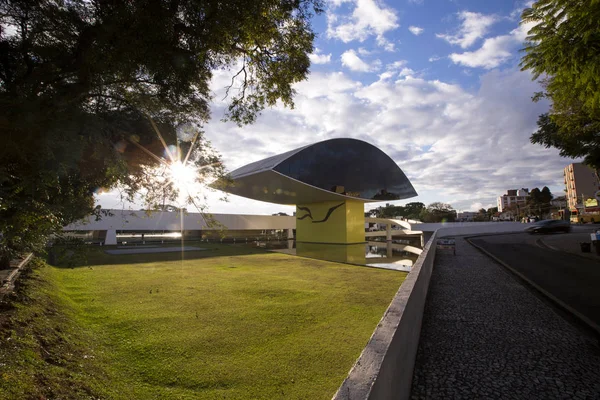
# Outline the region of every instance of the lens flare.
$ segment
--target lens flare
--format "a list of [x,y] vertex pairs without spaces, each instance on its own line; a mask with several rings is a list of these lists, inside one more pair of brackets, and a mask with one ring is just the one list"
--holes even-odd
[[177,187],[179,189],[184,191],[195,183],[197,174],[196,168],[190,165],[185,165],[181,162],[177,161],[170,164],[169,169],[169,175],[171,180]]

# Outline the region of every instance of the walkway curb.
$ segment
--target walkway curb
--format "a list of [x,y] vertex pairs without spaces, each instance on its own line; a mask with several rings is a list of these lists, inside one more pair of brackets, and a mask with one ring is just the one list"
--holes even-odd
[[473,243],[470,239],[479,237],[483,235],[465,237],[465,240],[471,245],[501,265],[528,285],[533,288],[554,304],[563,310],[569,313],[579,320],[594,331],[600,336],[600,326],[559,299],[529,279],[505,262],[501,260],[480,246]]
[[550,249],[552,250],[570,254],[588,260],[594,260],[598,261],[599,259],[600,258],[588,257],[579,253],[575,251],[572,251],[561,249],[549,244],[541,238],[537,239],[545,246]]
[[12,291],[12,287],[14,284],[14,282],[20,273],[33,257],[33,253],[29,253],[18,265],[8,276],[8,277],[1,282],[0,291],[0,301],[8,294]]

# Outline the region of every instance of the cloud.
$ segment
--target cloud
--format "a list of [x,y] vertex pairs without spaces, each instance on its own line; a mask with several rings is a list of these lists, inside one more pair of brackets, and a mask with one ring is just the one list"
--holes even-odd
[[415,71],[410,68],[406,67],[407,61],[405,60],[400,60],[386,65],[386,72],[380,75],[380,79],[388,79],[394,76],[400,77],[411,76],[415,74]]
[[391,70],[398,70],[403,67],[407,64],[407,61],[405,60],[399,60],[392,63],[386,65],[386,69]]
[[524,10],[524,9],[532,7],[534,0],[526,0],[528,1],[523,1],[519,3],[518,4],[514,10],[510,13],[509,18],[509,19],[514,20],[519,20],[521,15]]
[[486,15],[479,13],[465,11],[457,13],[458,19],[462,21],[460,26],[455,34],[436,34],[436,37],[443,39],[453,45],[458,45],[462,48],[465,49],[473,45],[479,39],[484,37],[488,33],[490,26],[497,22],[499,18],[493,15]]
[[476,202],[472,204],[471,205],[467,211],[470,211],[477,212],[481,209],[483,208],[487,210],[490,208],[495,207],[496,207],[496,204],[494,203],[488,203]]
[[[313,72],[307,80],[296,85],[295,110],[278,107],[264,111],[255,124],[241,128],[218,122],[223,106],[213,110],[215,120],[205,127],[206,135],[222,153],[230,170],[250,162],[308,144],[336,137],[351,137],[365,140],[381,148],[394,159],[407,175],[420,195],[406,201],[421,201],[427,204],[436,201],[448,202],[458,209],[469,209],[474,203],[493,204],[496,196],[513,187],[542,187],[547,184],[553,192],[560,192],[563,166],[572,161],[558,157],[558,151],[531,144],[528,137],[536,128],[536,117],[547,110],[548,104],[531,102],[530,95],[540,89],[528,73],[513,69],[506,71],[493,70],[481,76],[479,89],[474,92],[468,91],[457,84],[417,77],[410,73],[406,62],[401,60],[387,65],[379,80],[369,84],[362,83],[341,72],[331,73]],[[245,199],[238,208],[217,204],[209,208],[215,213],[226,208],[232,212],[254,213]],[[259,202],[256,210],[280,211],[281,206],[273,205],[271,209]]]
[[[537,116],[548,110],[548,103],[531,103],[530,96],[540,89],[529,73],[516,69],[487,71],[480,78],[478,88],[467,90],[455,83],[406,74],[409,64],[402,60],[386,65],[378,81],[364,83],[343,72],[326,73],[318,71],[311,73],[308,80],[296,84],[295,109],[289,109],[278,105],[263,112],[254,124],[242,127],[220,121],[227,105],[221,101],[224,86],[230,82],[225,73],[215,75],[213,82],[214,95],[213,119],[203,127],[206,136],[221,153],[229,171],[251,162],[329,138],[350,137],[365,140],[379,147],[394,159],[415,186],[419,196],[402,202],[419,201],[428,204],[435,201],[447,202],[457,209],[469,209],[475,203],[494,204],[495,197],[512,188],[549,186],[554,193],[562,191],[563,167],[573,161],[559,157],[557,150],[531,144],[528,138],[536,128]],[[290,210],[283,206],[257,202],[232,196],[229,203],[218,202],[209,196],[209,210],[213,212],[252,213],[267,213]]]
[[452,53],[449,57],[454,63],[473,68],[478,68],[493,69],[510,60],[514,57],[514,50],[523,43],[527,35],[528,30],[534,25],[533,24],[524,24],[513,30],[507,35],[498,36],[486,39],[480,48],[472,52],[456,53]]
[[411,26],[408,28],[411,33],[417,36],[419,36],[424,30],[425,29],[415,26]]
[[386,7],[382,2],[374,0],[353,0],[355,7],[351,14],[341,16],[333,13],[338,3],[336,2],[332,3],[327,14],[328,27],[327,32],[328,37],[338,39],[346,43],[357,40],[361,42],[372,36],[375,36],[377,44],[388,51],[394,51],[394,44],[384,37],[385,33],[399,27],[398,18],[394,9]]
[[376,60],[370,64],[364,61],[357,55],[356,51],[351,49],[343,53],[341,57],[342,65],[348,68],[353,71],[358,72],[372,72],[376,71],[380,69],[381,63],[379,60]]
[[317,48],[314,53],[310,54],[309,58],[312,64],[326,64],[330,63],[331,59],[331,53],[327,54],[321,54],[321,50]]

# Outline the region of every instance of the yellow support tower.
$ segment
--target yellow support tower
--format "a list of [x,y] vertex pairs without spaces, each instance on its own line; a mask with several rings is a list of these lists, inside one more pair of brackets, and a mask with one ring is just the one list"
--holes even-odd
[[300,204],[296,206],[296,243],[297,255],[340,262],[362,264],[365,260],[365,229],[364,204],[360,201],[328,201],[316,203]]

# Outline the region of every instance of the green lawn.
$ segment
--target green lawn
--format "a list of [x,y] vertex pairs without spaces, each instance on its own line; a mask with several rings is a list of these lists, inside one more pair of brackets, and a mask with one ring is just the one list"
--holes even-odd
[[91,265],[74,268],[40,266],[24,281],[19,302],[2,327],[0,353],[0,391],[8,394],[7,398],[78,398],[147,399],[329,399],[344,379],[406,275],[402,273],[301,258],[240,247],[210,245],[210,251],[186,253],[183,261],[179,253],[109,256],[95,250],[90,256]]

